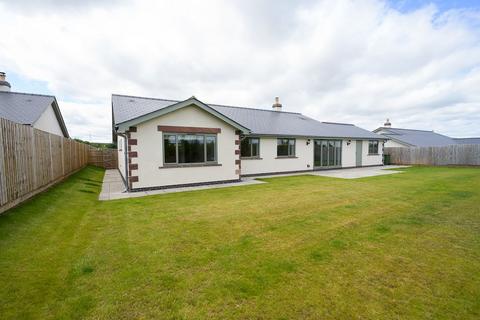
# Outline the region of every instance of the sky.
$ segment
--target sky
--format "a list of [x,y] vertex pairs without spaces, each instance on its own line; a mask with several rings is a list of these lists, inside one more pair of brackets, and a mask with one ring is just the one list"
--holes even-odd
[[271,0],[186,0],[180,1],[76,0],[14,1],[0,0],[0,71],[5,71],[13,91],[56,95],[71,137],[101,142],[111,141],[111,93],[182,100],[194,95],[203,102],[270,109],[275,96],[279,96],[284,110],[303,113],[320,121],[346,122],[371,130],[381,126],[388,117],[394,127],[431,130],[454,137],[480,136],[480,0],[451,1],[395,0],[299,0],[295,1]]

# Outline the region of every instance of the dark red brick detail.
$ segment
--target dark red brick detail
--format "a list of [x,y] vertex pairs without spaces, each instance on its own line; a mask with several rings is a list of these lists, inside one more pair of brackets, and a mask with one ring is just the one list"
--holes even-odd
[[127,131],[132,132],[137,132],[137,127],[136,127],[132,126],[134,127],[129,127],[129,130]]
[[235,164],[238,165],[240,165],[240,161],[238,158],[236,161],[235,159]]
[[138,157],[138,153],[135,151],[132,151],[128,152],[129,159],[130,158],[134,158]]
[[194,127],[170,126],[163,126],[159,125],[157,128],[158,131],[166,132],[183,133],[211,133],[209,134],[217,133],[221,133],[221,128],[214,128]]
[[128,158],[128,162],[129,164],[132,163],[132,159],[130,158]]
[[238,155],[240,154],[240,150],[238,148],[236,151],[235,149],[235,154]]
[[128,139],[128,144],[131,145],[137,145],[137,139]]
[[235,145],[240,145],[240,140],[235,140]]
[[129,177],[129,179],[130,183],[134,182],[138,182],[139,181],[138,176],[133,176]]
[[138,168],[138,164],[131,164],[133,163],[129,164],[129,170],[137,170]]

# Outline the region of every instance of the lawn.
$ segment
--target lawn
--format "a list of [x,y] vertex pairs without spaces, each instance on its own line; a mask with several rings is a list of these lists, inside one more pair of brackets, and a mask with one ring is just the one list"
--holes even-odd
[[171,194],[104,202],[97,201],[103,175],[103,170],[88,167],[54,188],[0,217],[0,319],[69,319],[73,318],[118,319],[146,318],[166,319],[480,319],[480,168],[442,168],[418,167],[405,169],[403,174],[348,180],[311,176],[298,176],[267,179],[267,184]]

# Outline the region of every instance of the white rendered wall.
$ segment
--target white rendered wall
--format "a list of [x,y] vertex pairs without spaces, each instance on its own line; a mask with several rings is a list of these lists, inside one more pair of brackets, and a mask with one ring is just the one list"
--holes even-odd
[[385,144],[385,147],[408,147],[408,146],[397,142],[392,140],[388,140]]
[[310,140],[310,144],[306,146],[307,138],[296,138],[296,158],[277,158],[277,137],[260,137],[260,159],[241,159],[241,174],[244,175],[270,173],[294,171],[311,170],[313,169],[313,139]]
[[[235,160],[240,158],[234,151],[240,147],[234,143],[238,137],[233,127],[196,106],[189,106],[137,125],[137,132],[130,132],[130,139],[137,139],[137,145],[131,146],[131,151],[137,151],[139,157],[131,158],[131,162],[138,165],[138,170],[132,170],[132,176],[138,176],[138,182],[133,182],[132,188],[143,188],[184,184],[198,183],[239,179],[239,175],[236,171],[237,167]],[[208,166],[165,168],[163,161],[163,133],[157,130],[158,125],[172,126],[193,127],[220,128],[222,132],[217,135],[217,161],[220,166]]]
[[369,144],[369,140],[363,140],[362,151],[362,166],[366,166],[381,165],[383,164],[383,154],[382,141],[379,141],[378,150],[378,155],[369,155],[368,152]]
[[[241,175],[283,172],[309,170],[313,170],[313,156],[314,150],[312,137],[309,146],[306,145],[307,138],[296,138],[296,158],[277,158],[277,137],[260,137],[260,159],[241,159]],[[356,166],[356,139],[344,139],[342,142],[342,167],[347,168]],[[378,165],[382,165],[382,155],[381,140],[379,143],[379,155],[368,155],[368,140],[362,140],[362,166]]]
[[34,128],[51,133],[56,135],[63,136],[64,136],[63,132],[54,111],[52,106],[51,105],[47,107],[43,113],[39,118],[33,125]]
[[343,140],[342,143],[342,167],[355,167],[356,165],[356,140],[352,139],[347,139],[349,140]]

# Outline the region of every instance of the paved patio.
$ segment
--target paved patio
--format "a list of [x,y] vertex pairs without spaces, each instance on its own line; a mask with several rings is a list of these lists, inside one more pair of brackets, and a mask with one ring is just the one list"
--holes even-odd
[[246,179],[239,182],[219,184],[185,187],[173,188],[147,191],[127,192],[123,181],[118,170],[114,169],[106,170],[103,182],[101,192],[99,196],[99,200],[111,200],[127,198],[141,197],[151,195],[172,193],[179,192],[199,190],[221,188],[241,186],[248,185],[266,183],[261,181],[253,179]]
[[316,171],[313,173],[314,175],[330,177],[348,179],[354,179],[368,177],[400,173],[403,171],[391,170],[389,169],[396,169],[409,167],[410,166],[390,165],[384,166],[366,167],[360,168],[340,169],[336,170]]
[[198,190],[211,189],[241,186],[266,183],[256,178],[269,178],[286,176],[301,175],[307,174],[312,175],[348,179],[354,179],[375,176],[401,173],[401,171],[389,170],[390,169],[404,168],[409,166],[396,166],[390,165],[388,166],[344,169],[306,172],[307,173],[284,174],[265,176],[244,178],[239,182],[220,184],[197,186],[173,188],[158,190],[131,192],[126,192],[125,186],[118,170],[114,169],[106,171],[103,182],[101,192],[99,196],[99,200],[111,200],[127,198],[140,197],[151,195],[171,193]]

